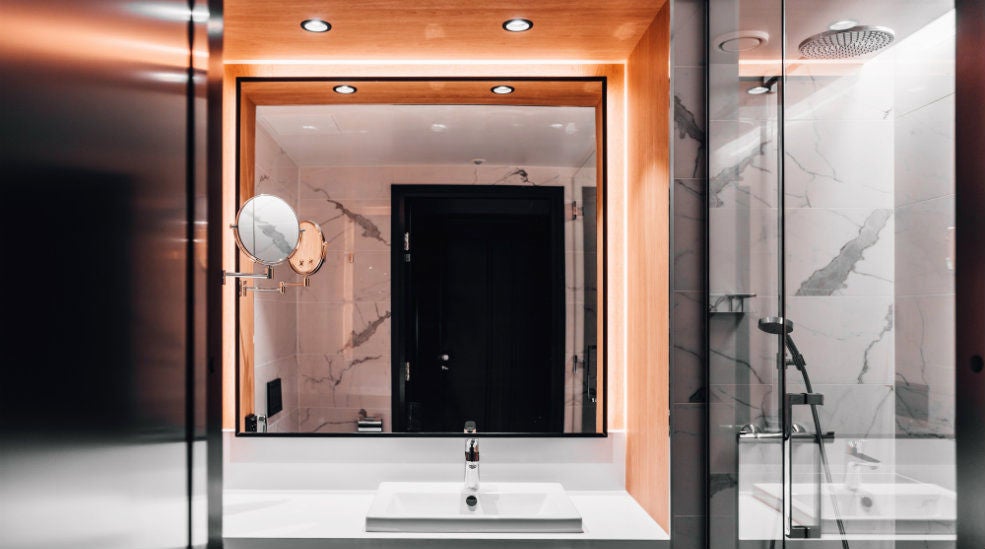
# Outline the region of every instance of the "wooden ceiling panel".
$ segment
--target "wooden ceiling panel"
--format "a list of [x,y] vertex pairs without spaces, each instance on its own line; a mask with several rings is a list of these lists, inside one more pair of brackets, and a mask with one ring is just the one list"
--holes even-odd
[[[600,105],[603,93],[602,82],[595,80],[433,80],[339,80],[274,80],[244,81],[241,85],[242,95],[257,105],[379,104],[466,104],[552,106],[575,106],[594,107]],[[354,85],[359,90],[354,94],[339,94],[334,92],[333,87],[340,84]],[[514,93],[506,95],[493,94],[489,88],[501,84],[515,87]]]
[[[547,60],[621,61],[627,58],[665,0],[525,0],[481,2],[458,0],[225,0],[224,47],[226,63],[264,60]],[[533,20],[534,28],[522,34],[503,31],[502,22],[517,17]],[[327,33],[309,33],[300,28],[300,21],[314,18],[328,20],[334,27]]]

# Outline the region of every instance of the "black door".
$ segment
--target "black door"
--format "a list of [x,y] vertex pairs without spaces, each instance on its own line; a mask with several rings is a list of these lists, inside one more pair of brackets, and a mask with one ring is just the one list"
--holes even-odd
[[393,186],[395,220],[394,313],[394,427],[398,431],[459,432],[467,420],[476,421],[480,432],[561,432],[563,425],[564,266],[562,204],[564,191],[561,187],[453,186]]

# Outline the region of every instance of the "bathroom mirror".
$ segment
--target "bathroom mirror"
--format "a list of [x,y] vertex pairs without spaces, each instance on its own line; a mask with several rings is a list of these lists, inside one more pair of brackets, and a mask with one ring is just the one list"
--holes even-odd
[[365,80],[354,84],[358,91],[347,98],[331,92],[336,81],[241,80],[240,195],[277,194],[302,217],[299,247],[288,263],[299,276],[320,268],[317,284],[303,290],[291,289],[284,300],[258,294],[241,303],[239,322],[239,433],[247,433],[247,415],[266,416],[266,433],[338,436],[421,435],[460,435],[466,421],[476,421],[480,434],[496,436],[598,436],[606,434],[603,337],[605,324],[604,123],[602,79],[495,81],[514,87],[514,97],[495,96],[490,80]]
[[300,240],[296,250],[290,257],[289,264],[294,272],[303,276],[309,276],[318,272],[324,262],[327,246],[323,232],[318,224],[310,220],[300,221]]
[[293,208],[284,200],[276,196],[261,194],[251,198],[244,203],[236,217],[236,223],[233,228],[237,244],[241,251],[256,263],[266,266],[276,266],[288,259],[299,245],[300,228],[297,216]]

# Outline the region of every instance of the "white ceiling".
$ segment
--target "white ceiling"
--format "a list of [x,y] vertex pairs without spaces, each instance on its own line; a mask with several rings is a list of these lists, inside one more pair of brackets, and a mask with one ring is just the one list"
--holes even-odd
[[290,106],[257,106],[257,121],[299,166],[364,165],[471,164],[473,159],[480,158],[490,165],[553,166],[580,167],[595,150],[595,109],[590,107],[552,107],[477,105],[294,105]]
[[[811,36],[828,30],[828,25],[836,21],[850,19],[864,25],[889,27],[895,32],[897,43],[953,8],[953,0],[786,0],[786,53],[788,62],[797,62],[801,57],[798,48],[800,42]],[[735,54],[722,53],[718,48],[718,37],[727,33],[742,31],[763,31],[770,35],[765,45],[743,53],[739,56],[743,62],[758,60],[780,60],[782,38],[780,0],[744,0],[740,2],[726,3],[715,10],[710,25],[712,41],[712,63],[727,63],[735,61]],[[846,63],[858,63],[860,60],[847,60]],[[876,54],[870,54],[861,60],[871,57]],[[727,6],[732,6],[732,11],[727,10]]]

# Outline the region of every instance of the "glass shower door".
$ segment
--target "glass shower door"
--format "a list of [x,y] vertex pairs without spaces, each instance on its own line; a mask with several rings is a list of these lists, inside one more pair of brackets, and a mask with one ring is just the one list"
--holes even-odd
[[953,73],[954,22],[952,0],[874,0],[818,3],[810,0],[720,1],[710,3],[709,188],[710,523],[712,547],[798,545],[821,537],[840,547],[882,547],[904,541],[953,546],[955,525],[954,434]]

